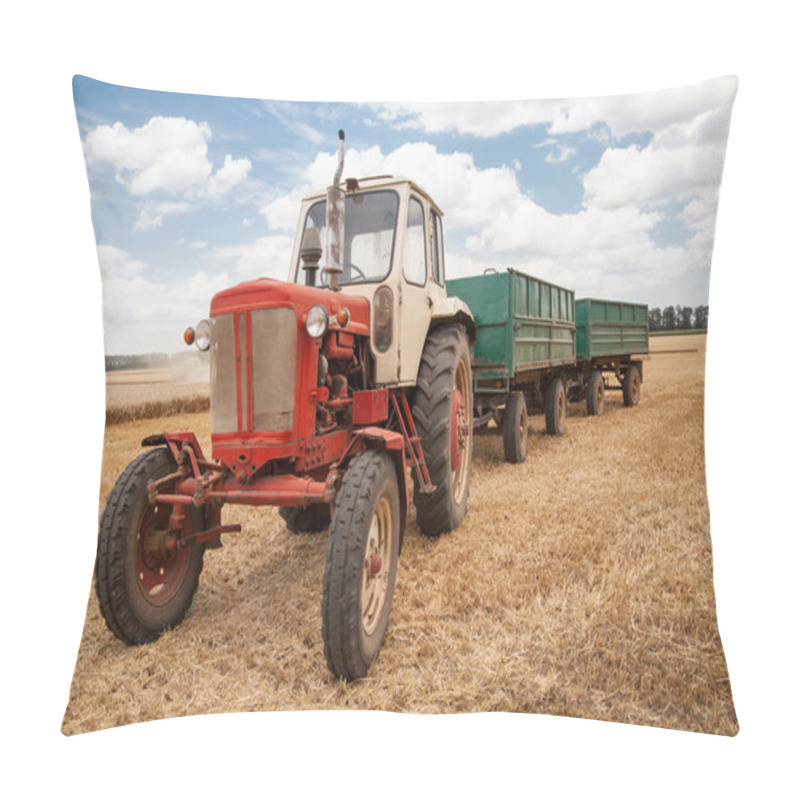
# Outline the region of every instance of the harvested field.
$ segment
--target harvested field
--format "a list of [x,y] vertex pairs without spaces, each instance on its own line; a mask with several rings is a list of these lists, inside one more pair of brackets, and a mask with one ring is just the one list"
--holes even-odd
[[[242,534],[223,536],[224,548],[208,552],[195,601],[183,623],[151,645],[128,648],[106,630],[92,590],[63,729],[67,735],[153,719],[218,712],[352,708],[422,713],[505,711],[570,716],[731,735],[738,729],[723,650],[717,629],[704,457],[703,418],[705,335],[653,338],[651,358],[645,364],[641,403],[636,409],[625,409],[619,392],[608,392],[603,417],[587,417],[584,404],[571,404],[564,438],[547,437],[542,416],[531,418],[529,457],[523,465],[505,464],[499,435],[476,436],[469,511],[460,529],[435,541],[420,536],[411,506],[386,641],[367,678],[349,686],[332,678],[325,667],[320,631],[321,583],[327,537],[289,534],[275,509],[225,508],[223,522],[241,522]],[[210,452],[207,412],[107,425],[100,494],[101,508],[117,476],[138,453],[143,436],[166,429],[194,430]]]
[[117,370],[106,374],[106,425],[136,420],[163,416],[207,411],[209,407],[208,369],[199,368],[176,370],[158,369]]

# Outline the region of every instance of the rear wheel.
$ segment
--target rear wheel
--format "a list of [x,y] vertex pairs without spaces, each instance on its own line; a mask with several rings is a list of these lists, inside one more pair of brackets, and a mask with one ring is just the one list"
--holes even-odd
[[290,532],[296,534],[305,533],[316,534],[328,529],[331,522],[330,505],[317,503],[305,507],[297,506],[280,507],[279,513]]
[[630,364],[623,379],[623,397],[624,405],[630,407],[638,405],[640,399],[641,383],[641,378],[639,370],[635,364]]
[[335,676],[353,680],[364,677],[380,649],[387,628],[396,575],[400,534],[400,502],[397,478],[391,456],[375,451],[366,451],[354,457],[343,477],[336,501],[328,544],[323,582],[322,629],[325,656],[329,669]]
[[562,378],[554,378],[548,383],[546,391],[545,407],[546,429],[548,434],[552,436],[562,436],[565,429],[566,407],[566,394],[564,384]]
[[589,376],[586,395],[587,413],[590,415],[602,415],[604,410],[605,390],[602,374],[599,370],[592,370]]
[[524,395],[520,392],[513,392],[509,395],[503,418],[503,436],[504,452],[506,460],[511,463],[520,463],[525,461],[527,455],[528,439],[528,415]]
[[437,536],[458,526],[466,514],[471,464],[473,434],[472,427],[472,376],[468,343],[464,328],[458,324],[433,329],[428,335],[421,358],[412,412],[431,482],[435,488],[432,493],[422,493],[414,470],[414,501],[417,511],[417,520],[422,533],[428,536]]
[[170,528],[173,505],[168,503],[150,504],[147,492],[147,481],[160,479],[175,470],[175,463],[166,448],[140,454],[122,473],[110,495],[99,528],[95,586],[101,612],[110,630],[129,645],[154,641],[165,630],[180,623],[191,604],[202,568],[205,545],[190,541],[183,546],[183,539],[203,529],[203,515],[199,509],[188,505],[178,531]]

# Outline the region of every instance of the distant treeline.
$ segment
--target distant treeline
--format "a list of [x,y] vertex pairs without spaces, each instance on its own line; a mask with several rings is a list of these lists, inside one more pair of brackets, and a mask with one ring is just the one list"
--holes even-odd
[[650,308],[648,314],[648,326],[650,331],[668,331],[699,329],[706,330],[708,325],[708,315],[709,309],[708,305],[702,305],[695,307],[677,305],[664,308]]

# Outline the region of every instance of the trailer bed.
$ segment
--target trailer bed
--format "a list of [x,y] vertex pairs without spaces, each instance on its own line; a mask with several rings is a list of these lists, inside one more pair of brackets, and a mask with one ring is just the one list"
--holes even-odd
[[521,373],[576,363],[575,338],[576,333],[574,292],[508,268],[505,272],[493,272],[478,276],[447,280],[447,292],[464,300],[473,314],[477,325],[477,334],[473,352],[473,375],[476,382],[476,391],[482,391],[490,381],[495,390],[498,382],[507,383]]
[[649,353],[648,316],[648,305],[628,303],[590,298],[583,298],[575,301],[576,339],[576,357],[578,362],[586,362],[611,357],[642,355]]

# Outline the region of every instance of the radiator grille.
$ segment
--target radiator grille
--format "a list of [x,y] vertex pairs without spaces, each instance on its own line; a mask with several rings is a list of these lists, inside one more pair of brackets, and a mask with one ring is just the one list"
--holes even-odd
[[211,428],[213,433],[228,433],[237,431],[237,417],[236,360],[233,313],[211,318],[211,354],[210,377],[211,409]]
[[259,431],[292,431],[294,420],[297,321],[294,310],[288,308],[257,309],[251,312],[253,363],[252,369],[253,429]]
[[[211,354],[211,424],[213,433],[231,433],[239,431],[290,431],[294,424],[294,407],[297,325],[294,310],[287,308],[272,308],[217,316],[212,319]],[[251,362],[246,359],[248,342],[252,353]]]

